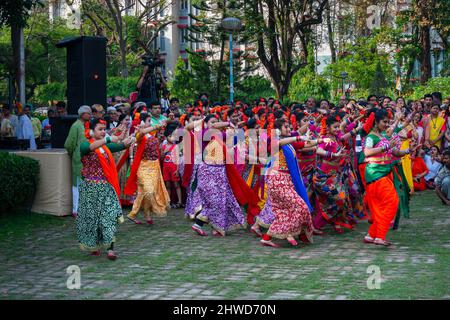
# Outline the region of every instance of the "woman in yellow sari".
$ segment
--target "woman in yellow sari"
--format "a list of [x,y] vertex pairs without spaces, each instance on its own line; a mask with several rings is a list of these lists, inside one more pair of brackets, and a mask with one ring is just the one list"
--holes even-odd
[[426,139],[425,146],[429,148],[436,145],[440,149],[441,147],[442,139],[445,133],[445,119],[438,114],[440,109],[439,105],[433,105],[431,109],[431,113],[427,123],[426,134]]
[[146,222],[150,225],[154,223],[151,217],[151,213],[160,216],[166,216],[170,201],[170,198],[163,180],[160,164],[160,148],[158,139],[150,133],[154,133],[164,127],[161,124],[152,126],[150,124],[151,118],[149,114],[141,114],[141,127],[136,136],[138,144],[134,160],[131,166],[131,171],[124,190],[125,195],[133,195],[136,190],[138,195],[135,200],[131,211],[126,217],[137,225],[142,223],[136,217],[140,209],[143,209]]
[[[397,133],[401,139],[401,145],[400,150],[402,151],[409,150],[412,139],[417,140],[418,138],[418,134],[410,120],[410,116],[407,120],[403,114],[402,124],[400,126],[402,129]],[[413,177],[412,170],[412,163],[410,155],[406,154],[401,160],[403,172],[404,172],[408,186],[410,189],[410,194],[414,193]]]

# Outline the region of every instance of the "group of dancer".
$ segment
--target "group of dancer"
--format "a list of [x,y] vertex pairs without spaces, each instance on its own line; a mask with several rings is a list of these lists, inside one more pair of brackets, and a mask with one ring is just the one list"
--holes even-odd
[[[117,224],[124,221],[122,206],[131,205],[131,210],[126,218],[134,224],[142,224],[137,215],[142,211],[146,224],[153,225],[152,215],[166,216],[170,208],[184,208],[186,217],[192,221],[192,231],[201,236],[208,236],[206,225],[211,227],[213,236],[221,237],[238,228],[246,228],[266,246],[280,247],[275,239],[285,239],[291,246],[298,246],[299,242],[312,244],[314,235],[323,235],[325,226],[330,224],[337,234],[353,229],[360,220],[367,220],[371,223],[363,243],[387,246],[391,245],[386,236],[390,228],[398,228],[400,216],[409,217],[409,201],[414,185],[408,178],[411,173],[411,154],[417,151],[411,147],[416,137],[411,132],[418,115],[423,116],[423,110],[414,105],[409,109],[373,101],[365,102],[351,101],[335,106],[323,99],[317,106],[307,103],[284,106],[277,100],[268,101],[262,98],[252,104],[240,103],[209,107],[198,100],[183,113],[169,109],[162,115],[160,103],[156,101],[148,105],[138,101],[129,112],[120,115],[117,126],[113,127],[100,118],[92,118],[91,108],[83,105],[79,110],[80,119],[74,124],[68,139],[69,153],[72,157],[81,156],[80,178],[74,175],[75,188],[79,190],[76,209],[77,235],[82,248],[90,251],[92,255],[100,255],[100,248],[107,248],[107,257],[112,260],[117,258],[114,247]],[[78,148],[74,140],[80,141]]]

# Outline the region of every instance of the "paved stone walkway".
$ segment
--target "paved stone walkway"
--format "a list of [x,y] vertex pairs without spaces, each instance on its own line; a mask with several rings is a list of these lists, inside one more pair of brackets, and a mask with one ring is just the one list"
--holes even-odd
[[[0,299],[319,299],[390,299],[429,298],[450,299],[448,266],[450,262],[450,210],[439,203],[431,192],[414,198],[412,202],[411,219],[401,219],[401,230],[389,233],[389,239],[397,243],[392,249],[363,244],[361,240],[367,229],[367,222],[361,222],[355,231],[336,236],[331,229],[325,237],[315,237],[315,243],[294,248],[286,245],[278,249],[260,246],[258,240],[245,230],[235,231],[225,238],[199,237],[190,230],[191,223],[185,219],[181,210],[172,210],[166,218],[156,218],[153,226],[143,225],[139,226],[126,222],[119,227],[116,250],[120,258],[112,263],[104,257],[92,257],[78,250],[76,240],[74,220],[69,217],[48,219],[58,219],[58,224],[42,227],[37,226],[21,239],[12,238],[0,243]],[[69,266],[78,266],[81,271],[81,289],[69,290],[66,283],[69,275],[66,271]],[[367,271],[370,265],[379,266],[381,274],[380,289],[368,289],[367,282],[370,275]]]

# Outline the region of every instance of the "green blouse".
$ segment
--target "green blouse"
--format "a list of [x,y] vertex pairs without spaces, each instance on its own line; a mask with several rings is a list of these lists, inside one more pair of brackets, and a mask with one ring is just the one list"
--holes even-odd
[[[390,154],[384,152],[370,157],[365,157],[368,162],[365,169],[365,179],[367,184],[374,182],[388,175],[392,170],[392,165],[390,162],[387,164],[383,164],[371,162],[371,160],[379,159],[380,160],[388,158],[391,159]],[[376,135],[371,133],[366,137],[365,144],[365,148],[370,148],[379,147],[383,145],[388,142],[379,144],[382,142],[381,138]]]
[[[125,149],[126,149],[124,143],[110,143],[106,144],[106,146],[112,153],[119,152]],[[86,155],[91,151],[89,148],[91,144],[90,142],[86,140],[87,141],[83,141],[80,146],[81,157],[85,156]]]

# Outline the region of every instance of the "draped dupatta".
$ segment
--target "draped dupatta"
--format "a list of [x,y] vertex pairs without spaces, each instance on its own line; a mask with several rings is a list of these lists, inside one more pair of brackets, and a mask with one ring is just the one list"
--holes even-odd
[[304,200],[307,205],[311,214],[314,210],[309,200],[308,196],[307,191],[303,183],[303,181],[298,165],[294,148],[290,144],[282,146],[282,150],[284,154],[289,171],[296,191],[299,196]]
[[[107,180],[111,184],[120,200],[120,189],[118,175],[116,168],[115,162],[112,154],[108,147],[105,145],[94,150],[97,155],[100,163],[100,164]],[[94,142],[93,138],[88,141],[92,144]],[[105,157],[105,153],[107,156],[109,157]]]
[[126,183],[124,190],[124,194],[127,195],[133,195],[135,191],[136,193],[137,187],[137,173],[145,148],[148,139],[146,135],[144,135],[141,140],[138,146],[134,160],[131,166],[130,175]]

